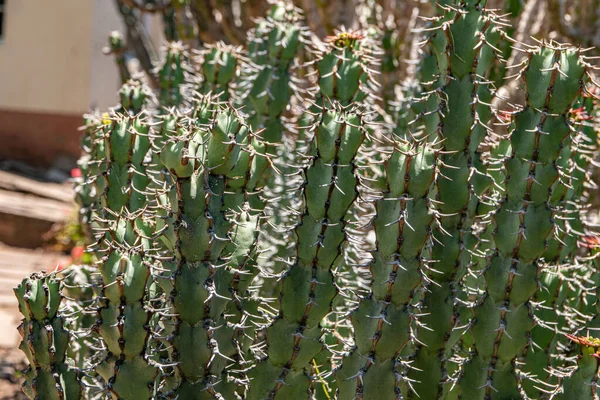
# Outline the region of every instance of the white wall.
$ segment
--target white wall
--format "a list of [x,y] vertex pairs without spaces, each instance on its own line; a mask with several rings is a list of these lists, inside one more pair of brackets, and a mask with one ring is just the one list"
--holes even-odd
[[0,43],[0,109],[67,114],[81,114],[93,108],[105,109],[117,103],[117,91],[119,87],[118,72],[112,56],[104,55],[102,51],[108,40],[108,34],[113,30],[122,30],[122,24],[114,0],[12,0],[6,2],[3,39]]
[[13,0],[6,2],[5,9],[3,41],[0,45],[0,108],[24,111],[34,111],[68,113],[79,113],[88,109],[90,57],[92,3],[88,0]]

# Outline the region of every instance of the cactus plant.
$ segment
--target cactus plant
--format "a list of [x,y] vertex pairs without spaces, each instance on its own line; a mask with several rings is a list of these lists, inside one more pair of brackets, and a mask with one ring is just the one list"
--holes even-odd
[[[24,317],[22,347],[30,362],[24,389],[30,398],[199,399],[437,399],[596,398],[598,371],[598,237],[593,231],[586,208],[592,188],[591,171],[597,146],[598,108],[594,68],[582,49],[545,40],[533,47],[513,42],[505,19],[487,8],[484,0],[448,0],[434,7],[415,34],[421,42],[408,51],[419,60],[415,68],[399,71],[400,47],[417,40],[398,37],[388,2],[364,1],[334,17],[326,12],[342,2],[315,5],[308,1],[275,1],[265,11],[263,2],[239,2],[242,16],[225,2],[126,2],[128,12],[163,12],[171,42],[165,46],[165,59],[149,72],[157,80],[123,76],[119,105],[105,114],[87,115],[76,192],[96,263],[69,275],[32,275],[16,290]],[[517,87],[504,74],[512,70],[521,86],[522,103],[501,105],[499,92]],[[336,20],[366,27],[365,31],[333,30]],[[113,33],[111,43],[120,67],[122,44]],[[525,56],[521,65],[505,65],[518,52]],[[250,28],[250,18],[257,9],[266,14]],[[308,27],[333,35],[319,38]],[[213,14],[222,22],[200,23]],[[69,299],[61,302],[61,279]],[[208,43],[212,37],[237,44]]]

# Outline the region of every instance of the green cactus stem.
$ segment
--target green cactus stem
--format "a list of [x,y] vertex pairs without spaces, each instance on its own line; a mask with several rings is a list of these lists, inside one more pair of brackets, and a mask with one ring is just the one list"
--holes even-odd
[[474,310],[475,322],[471,329],[474,341],[473,358],[465,367],[462,379],[463,396],[486,396],[492,399],[519,396],[520,379],[515,364],[517,355],[532,341],[531,332],[534,325],[532,299],[538,286],[538,271],[543,265],[542,257],[548,240],[552,240],[553,221],[560,212],[560,204],[553,203],[552,188],[560,175],[555,162],[571,132],[568,119],[568,112],[574,100],[581,91],[587,68],[578,51],[568,47],[546,44],[541,47],[528,50],[528,66],[521,72],[527,89],[527,106],[515,116],[511,137],[512,153],[504,162],[507,173],[505,197],[493,218],[496,231],[494,236],[496,251],[489,259],[485,275],[487,291],[481,302]]
[[230,100],[235,89],[233,85],[239,74],[239,66],[241,62],[241,47],[236,47],[227,45],[221,42],[212,45],[208,45],[197,54],[194,58],[194,66],[196,67],[201,78],[201,82],[198,82],[198,86],[197,91],[202,94],[206,94],[211,93],[218,96],[219,100],[224,101]]
[[293,75],[297,56],[302,50],[307,38],[303,21],[296,9],[285,2],[275,2],[271,8],[268,18],[259,20],[254,29],[249,32],[248,45],[248,61],[242,65],[242,72],[238,86],[240,93],[236,102],[241,105],[248,114],[249,124],[255,132],[261,131],[264,142],[264,149],[258,149],[264,154],[268,156],[258,160],[260,169],[256,172],[264,175],[257,181],[258,187],[266,185],[272,178],[272,169],[268,168],[283,150],[281,145],[284,135],[287,130],[284,115],[289,108],[293,96],[299,89]]
[[[468,300],[464,289],[460,287],[474,259],[482,255],[475,250],[478,242],[472,232],[478,218],[478,205],[492,182],[483,163],[480,145],[489,133],[488,123],[492,115],[490,103],[494,89],[487,77],[492,65],[502,58],[494,47],[501,35],[494,15],[484,9],[485,2],[454,2],[444,7],[429,42],[438,64],[436,69],[440,72],[435,93],[437,104],[437,125],[430,125],[435,131],[425,133],[429,140],[439,141],[442,152],[431,198],[435,198],[433,214],[431,259],[435,260],[426,269],[427,288],[420,304],[422,316],[414,339],[417,343],[412,368],[408,376],[415,383],[408,397],[443,398],[456,381],[461,366],[451,360],[454,347],[465,333],[471,317],[468,310],[461,312]],[[431,93],[422,98],[427,109]],[[428,127],[428,121],[424,121],[423,127]]]
[[69,332],[65,328],[65,320],[59,311],[62,298],[60,281],[53,275],[47,275],[43,272],[32,274],[21,283],[14,291],[19,303],[19,309],[24,318],[18,329],[23,341],[19,347],[26,355],[30,366],[25,372],[25,381],[23,385],[23,390],[30,399],[51,400],[65,399],[70,400],[76,400],[83,397],[78,374],[66,357],[67,349],[71,338]]
[[241,259],[247,256],[248,246],[245,240],[254,243],[253,224],[244,225],[240,215],[234,223],[222,207],[227,198],[225,191],[226,179],[247,149],[245,145],[249,139],[249,129],[244,120],[235,109],[210,97],[203,97],[195,104],[194,119],[176,119],[174,129],[165,131],[160,156],[163,165],[170,171],[174,186],[169,194],[172,216],[167,222],[166,240],[175,257],[176,268],[171,277],[172,283],[171,302],[177,315],[176,327],[170,339],[175,351],[174,356],[181,384],[172,392],[174,396],[186,398],[212,398],[226,395],[233,387],[225,380],[219,380],[223,371],[238,353],[233,341],[235,327],[228,325],[224,312],[237,294],[230,290],[236,275],[244,265]]
[[543,283],[536,294],[535,303],[541,304],[535,309],[535,317],[538,323],[532,330],[532,336],[536,338],[534,346],[530,346],[525,349],[526,357],[523,369],[530,377],[530,382],[524,382],[525,390],[532,396],[539,396],[537,388],[558,384],[548,367],[557,365],[555,360],[562,349],[569,347],[566,338],[561,333],[575,332],[590,327],[589,317],[581,317],[595,314],[595,292],[585,282],[593,282],[595,274],[591,272],[586,262],[575,256],[578,252],[581,236],[585,230],[585,209],[581,203],[590,179],[592,158],[596,148],[596,132],[591,122],[596,112],[596,101],[591,94],[585,94],[575,102],[569,114],[569,123],[573,129],[569,146],[567,139],[556,164],[560,174],[552,190],[556,202],[564,209],[563,215],[555,218],[554,240],[550,240],[543,256],[548,264],[540,273],[540,279]]
[[117,31],[113,31],[109,36],[109,46],[103,50],[105,54],[111,54],[115,57],[115,61],[117,65],[119,71],[119,75],[122,83],[124,83],[130,79],[131,75],[128,69],[125,59],[125,55],[126,47],[123,42],[123,38],[121,33]]
[[[300,65],[298,58],[308,41],[306,28],[298,11],[287,2],[274,2],[266,18],[260,19],[252,30],[248,32],[247,60],[242,63],[235,103],[240,105],[248,115],[248,120],[254,132],[259,132],[263,140],[254,146],[256,153],[261,154],[253,159],[249,179],[246,179],[245,189],[246,193],[256,193],[257,197],[268,198],[267,205],[259,201],[250,202],[253,209],[268,206],[266,213],[273,216],[271,223],[262,229],[261,238],[269,243],[266,247],[275,251],[286,244],[280,233],[272,231],[271,224],[280,226],[283,216],[281,211],[287,207],[287,199],[292,193],[284,174],[294,174],[294,168],[289,168],[284,161],[289,160],[291,129],[292,122],[288,118],[293,104],[301,99],[303,91],[301,81],[297,77]],[[272,257],[266,256],[261,259],[260,269],[269,275],[278,269]],[[272,297],[274,280],[270,280],[258,289],[263,297]]]
[[368,99],[373,102],[376,98],[374,89],[377,85],[374,75],[379,62],[372,54],[371,45],[365,38],[364,34],[357,32],[342,32],[326,38],[328,45],[324,53],[317,56],[317,67],[319,79],[319,90],[316,100],[318,106],[326,103],[328,99],[334,99],[344,106],[363,102]]
[[342,253],[342,245],[347,240],[348,210],[356,198],[358,182],[356,177],[354,161],[358,150],[366,135],[365,124],[360,110],[352,106],[345,107],[335,102],[330,108],[324,108],[312,128],[315,132],[308,165],[303,172],[306,182],[303,191],[304,202],[301,220],[295,228],[296,242],[295,246],[296,258],[281,279],[280,311],[276,319],[266,330],[267,358],[259,362],[249,374],[252,383],[249,389],[248,399],[273,399],[289,397],[302,398],[307,397],[310,383],[306,370],[310,370],[311,360],[322,350],[320,321],[330,312],[331,303],[337,293],[332,268]]
[[360,305],[351,315],[354,332],[355,349],[345,357],[340,369],[335,373],[339,389],[338,398],[368,399],[375,397],[383,399],[401,399],[401,383],[407,367],[397,358],[412,339],[414,321],[419,313],[414,307],[417,303],[425,274],[423,266],[429,264],[430,231],[433,220],[432,205],[428,197],[429,191],[433,188],[438,154],[436,150],[426,143],[413,144],[399,139],[395,144],[392,154],[386,160],[386,186],[381,199],[377,201],[374,223],[376,235],[376,249],[372,263],[369,267],[372,276],[371,293],[360,301]]
[[185,64],[184,61],[188,56],[181,42],[169,42],[166,47],[164,63],[158,71],[158,77],[160,89],[160,95],[159,99],[162,106],[167,108],[181,105],[183,98],[184,68]]
[[144,102],[143,88],[139,83],[131,82],[124,85],[121,91],[122,113],[116,112],[105,125],[99,140],[103,141],[104,157],[101,177],[96,177],[97,189],[100,197],[95,229],[96,244],[92,247],[98,259],[97,265],[102,278],[102,296],[95,328],[100,335],[106,348],[106,356],[98,371],[104,379],[106,387],[114,398],[131,399],[150,396],[150,389],[157,371],[149,362],[145,351],[150,334],[148,324],[151,314],[144,305],[147,299],[146,286],[150,275],[147,252],[151,249],[152,223],[143,215],[147,203],[144,189],[148,184],[145,159],[150,147],[147,125],[144,112],[139,112]]

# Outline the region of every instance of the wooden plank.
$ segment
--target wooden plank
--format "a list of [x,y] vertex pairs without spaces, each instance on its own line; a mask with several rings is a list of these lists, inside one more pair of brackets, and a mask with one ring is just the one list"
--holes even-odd
[[30,248],[34,248],[39,247],[42,243],[42,238],[43,234],[49,231],[54,223],[62,222],[67,219],[73,208],[72,204],[54,200],[39,197],[29,194],[18,193],[5,190],[0,190],[0,241],[9,245]]
[[0,245],[0,276],[5,277],[11,277],[16,276],[22,278],[32,272],[44,270],[49,271],[53,270],[57,263],[63,262],[68,259],[68,256],[57,253],[41,251],[36,251]]
[[59,253],[43,251],[39,250],[33,251],[21,248],[8,246],[0,244],[0,269],[7,265],[13,265],[15,261],[20,261],[25,265],[29,265],[32,272],[38,269],[39,265],[47,264],[48,260],[51,259],[62,260],[65,256]]
[[[36,271],[40,271],[44,269],[47,271],[53,270],[53,266],[55,265],[55,261],[50,257],[46,262],[38,264],[26,265],[24,266],[22,260],[12,264],[5,263],[7,264],[0,269],[0,277],[5,279],[14,278],[18,278],[19,281],[26,276],[30,272]],[[49,263],[50,267],[47,267]]]
[[0,288],[3,288],[8,287],[12,288],[19,284],[21,282],[22,278],[18,277],[6,277],[0,276]]
[[72,209],[72,205],[64,202],[43,198],[37,196],[4,190],[0,190],[0,213],[21,216],[26,218],[42,220],[42,221],[57,222],[64,221]]
[[2,293],[4,294],[0,294],[0,307],[10,307],[17,306],[17,300],[14,294],[10,293],[12,294]]
[[4,189],[9,191],[25,193],[37,195],[37,196],[71,204],[74,198],[74,193],[72,189],[72,185],[69,183],[62,184],[43,182],[31,179],[20,175],[14,174],[4,171],[0,171],[0,189]]

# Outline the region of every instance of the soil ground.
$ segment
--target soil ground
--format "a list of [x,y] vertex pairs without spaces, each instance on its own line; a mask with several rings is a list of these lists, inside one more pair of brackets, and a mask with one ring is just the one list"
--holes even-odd
[[0,347],[0,400],[15,400],[28,399],[22,392],[21,389],[22,378],[20,376],[22,371],[26,366],[22,352],[14,347]]

